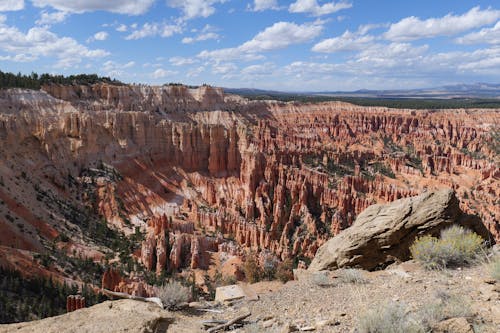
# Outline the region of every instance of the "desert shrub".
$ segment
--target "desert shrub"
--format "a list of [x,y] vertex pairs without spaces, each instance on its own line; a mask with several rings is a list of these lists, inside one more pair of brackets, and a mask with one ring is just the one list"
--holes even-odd
[[444,291],[439,291],[436,295],[436,301],[428,304],[420,310],[420,314],[421,320],[428,328],[439,322],[450,318],[463,317],[468,317],[472,316],[471,304],[463,297],[459,295],[450,294]]
[[500,257],[496,257],[489,265],[491,277],[496,280],[499,281],[500,281]]
[[361,314],[358,320],[358,328],[360,333],[398,333],[402,332],[409,333],[416,333],[425,332],[425,328],[421,321],[419,320],[409,312],[404,304],[392,302],[376,306]]
[[277,259],[273,256],[267,256],[265,259],[263,264],[262,275],[265,279],[269,280],[273,280],[275,277],[277,269],[278,263],[279,263]]
[[284,283],[288,281],[293,280],[293,261],[290,259],[286,259],[285,261],[281,262],[278,266],[276,270],[276,278],[283,282]]
[[318,286],[323,287],[333,286],[334,285],[333,281],[330,277],[327,272],[317,272],[313,274],[311,279],[312,283]]
[[189,301],[191,293],[188,287],[184,286],[178,281],[171,281],[157,288],[157,296],[162,300],[164,307],[170,310],[174,310],[180,306],[180,304]]
[[338,278],[340,282],[348,283],[359,284],[367,283],[367,279],[365,278],[363,273],[362,270],[349,268],[351,269],[344,269],[340,270],[338,274]]
[[247,282],[252,283],[258,282],[261,278],[263,273],[256,259],[256,255],[252,253],[250,253],[250,254],[246,256],[246,259],[243,265],[244,274],[247,281]]
[[468,264],[474,261],[481,252],[483,240],[480,236],[460,226],[452,226],[442,231],[440,239],[427,235],[417,239],[410,248],[411,253],[413,258],[421,263],[428,269],[440,269],[450,267],[455,267]]

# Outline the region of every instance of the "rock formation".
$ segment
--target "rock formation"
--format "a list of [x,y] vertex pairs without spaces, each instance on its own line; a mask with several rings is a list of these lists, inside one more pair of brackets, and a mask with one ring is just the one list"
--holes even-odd
[[476,232],[486,240],[491,240],[491,236],[483,224],[475,218],[468,216],[461,211],[455,193],[451,190],[443,190],[436,192],[429,192],[413,197],[398,200],[386,205],[378,204],[370,206],[358,216],[352,226],[331,239],[320,247],[308,269],[314,271],[347,267],[359,267],[370,270],[378,267],[382,267],[396,260],[402,261],[409,259],[409,249],[414,240],[419,236],[426,234],[437,236],[441,230],[453,224],[461,225]]
[[[226,95],[219,88],[156,87],[98,84],[89,86],[44,86],[42,91],[0,90],[0,228],[0,245],[42,254],[52,244],[69,256],[89,258],[99,265],[110,251],[108,241],[99,236],[103,224],[128,236],[143,235],[131,253],[126,253],[131,267],[135,262],[158,274],[186,269],[205,269],[213,262],[212,255],[215,251],[227,257],[240,256],[248,250],[259,251],[267,249],[283,260],[288,257],[313,258],[319,247],[352,224],[356,216],[372,204],[388,202],[442,188],[454,188],[464,213],[477,214],[496,239],[500,241],[500,194],[496,128],[500,120],[499,110],[402,110],[379,107],[362,107],[340,102],[310,104],[293,102],[253,101]],[[14,267],[16,257],[5,258]],[[57,273],[68,279],[67,273],[62,270]]]

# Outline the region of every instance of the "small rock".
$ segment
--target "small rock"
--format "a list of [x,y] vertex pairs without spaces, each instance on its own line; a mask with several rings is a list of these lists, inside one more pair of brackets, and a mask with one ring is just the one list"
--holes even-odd
[[484,283],[493,285],[496,284],[497,281],[494,279],[484,279],[483,281]]
[[473,328],[466,318],[460,317],[458,318],[453,318],[442,321],[433,326],[433,333],[474,333]]

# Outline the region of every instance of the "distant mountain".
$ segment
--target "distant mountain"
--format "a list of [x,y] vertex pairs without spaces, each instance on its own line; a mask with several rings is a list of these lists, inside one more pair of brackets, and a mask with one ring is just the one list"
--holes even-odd
[[464,98],[487,98],[500,99],[500,84],[482,83],[473,83],[471,84],[461,84],[441,86],[442,87],[416,89],[398,90],[372,90],[364,89],[353,91],[332,91],[310,92],[284,92],[269,90],[242,88],[237,89],[229,88],[225,89],[226,92],[247,96],[270,95],[292,95],[315,96],[344,97],[377,98],[406,99],[441,99]]

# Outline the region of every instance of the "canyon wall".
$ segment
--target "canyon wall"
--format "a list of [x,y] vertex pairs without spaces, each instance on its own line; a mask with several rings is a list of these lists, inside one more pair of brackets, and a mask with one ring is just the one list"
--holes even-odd
[[358,106],[337,102],[313,104],[248,101],[235,96],[225,96],[221,89],[209,87],[190,89],[180,86],[155,87],[98,85],[89,86],[47,86],[38,92],[18,90],[0,91],[0,173],[3,178],[0,195],[14,223],[0,213],[0,223],[7,231],[0,242],[35,252],[62,233],[72,236],[69,244],[60,244],[71,256],[75,252],[101,261],[103,250],[75,234],[82,226],[78,219],[69,218],[59,202],[73,202],[77,211],[84,211],[129,235],[140,230],[144,236],[134,258],[147,269],[159,273],[177,271],[183,268],[206,269],[211,266],[211,253],[224,253],[230,256],[244,256],[246,250],[269,250],[282,260],[289,257],[311,258],[326,240],[351,225],[357,214],[373,203],[391,201],[437,188],[456,189],[462,207],[467,213],[479,215],[496,239],[500,241],[500,175],[498,149],[500,113],[496,110],[405,110]]

